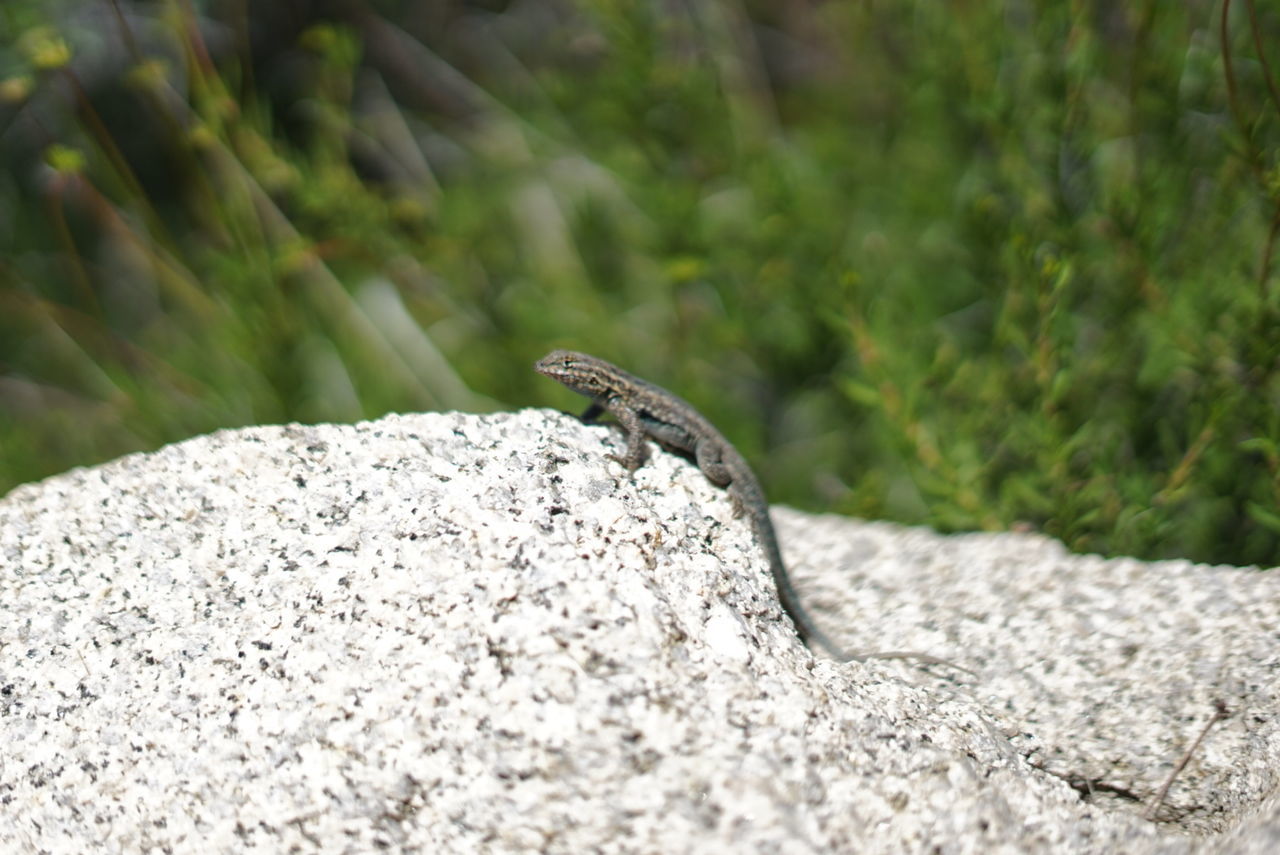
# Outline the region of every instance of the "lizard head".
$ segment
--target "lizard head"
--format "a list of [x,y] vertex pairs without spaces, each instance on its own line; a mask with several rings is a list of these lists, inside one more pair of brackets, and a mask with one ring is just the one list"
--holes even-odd
[[557,381],[576,392],[593,398],[606,397],[616,390],[618,378],[627,376],[616,367],[602,360],[578,352],[566,350],[554,350],[535,364],[536,371]]

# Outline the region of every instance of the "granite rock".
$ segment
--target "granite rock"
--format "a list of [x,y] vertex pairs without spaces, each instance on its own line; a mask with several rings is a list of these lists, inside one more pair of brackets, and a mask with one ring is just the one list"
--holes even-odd
[[[746,522],[688,461],[660,452],[632,476],[604,455],[621,450],[622,435],[548,411],[394,416],[367,424],[267,427],[221,432],[18,488],[0,501],[0,851],[335,852],[1115,852],[1274,851],[1279,838],[1280,575],[1250,569],[1071,555],[1052,539],[1026,534],[951,535],[774,508],[783,548],[804,601],[827,630],[852,649],[910,649],[946,658],[974,672],[902,661],[836,662],[806,651],[778,606],[766,564]],[[1218,708],[1225,709],[1148,820],[1161,784]]]

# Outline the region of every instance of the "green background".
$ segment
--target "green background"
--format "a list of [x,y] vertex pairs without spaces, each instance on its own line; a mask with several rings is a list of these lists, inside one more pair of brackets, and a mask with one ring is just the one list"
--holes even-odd
[[1081,551],[1280,565],[1280,318],[1274,246],[1280,215],[1280,6],[1261,2],[942,2],[456,3],[43,2],[8,0],[0,15],[0,489],[227,426],[369,419],[391,411],[581,405],[530,365],[553,346],[592,351],[681,394],[717,423],[755,464],[774,502],[956,530],[1040,530]]

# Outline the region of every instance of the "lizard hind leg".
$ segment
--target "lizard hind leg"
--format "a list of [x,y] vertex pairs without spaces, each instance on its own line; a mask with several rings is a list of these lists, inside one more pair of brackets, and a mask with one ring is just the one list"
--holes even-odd
[[732,504],[734,518],[740,518],[751,510],[751,500],[744,493],[744,485],[734,480],[733,468],[724,462],[721,448],[718,443],[707,441],[698,441],[694,447],[694,456],[699,469],[712,484],[726,489]]
[[[696,463],[699,469],[710,482],[719,487],[731,487],[733,480],[733,473],[730,467],[723,462],[721,449],[717,443],[705,440],[699,440],[694,445],[693,451]],[[741,504],[741,497],[737,497],[735,491],[729,490],[734,496],[735,505]]]

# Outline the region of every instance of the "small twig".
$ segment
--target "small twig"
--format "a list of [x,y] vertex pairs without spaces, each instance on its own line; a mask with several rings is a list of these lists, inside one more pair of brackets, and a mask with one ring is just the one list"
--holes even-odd
[[1184,754],[1163,784],[1152,803],[1144,814],[1144,818],[1149,821],[1154,820],[1156,813],[1162,805],[1174,780],[1183,770],[1210,730],[1215,724],[1228,716],[1229,711],[1224,701],[1215,698],[1214,705],[1214,714],[1201,731],[1193,743]]

